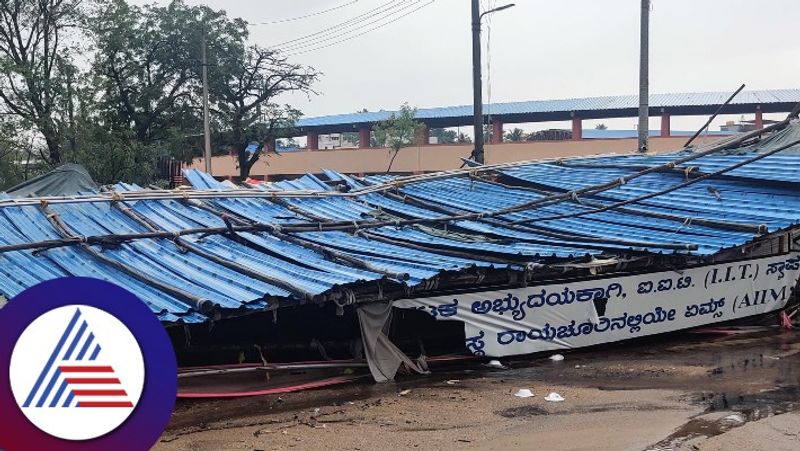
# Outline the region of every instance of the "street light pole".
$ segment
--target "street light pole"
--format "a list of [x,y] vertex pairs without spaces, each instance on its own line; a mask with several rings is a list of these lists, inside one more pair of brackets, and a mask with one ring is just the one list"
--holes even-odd
[[472,41],[473,75],[474,139],[474,149],[472,153],[472,158],[476,163],[484,164],[484,152],[483,114],[482,93],[482,74],[481,51],[481,22],[483,17],[488,14],[509,8],[514,6],[513,3],[492,9],[483,13],[480,12],[480,0],[472,0]]

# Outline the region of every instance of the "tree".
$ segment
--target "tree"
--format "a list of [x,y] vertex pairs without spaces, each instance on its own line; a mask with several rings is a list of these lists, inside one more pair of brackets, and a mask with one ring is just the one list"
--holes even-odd
[[17,152],[13,151],[10,149],[0,150],[0,192],[16,184],[21,180],[20,169],[18,165]]
[[41,152],[41,158],[52,165],[62,162],[64,141],[73,128],[74,106],[72,100],[76,71],[71,59],[68,33],[78,25],[82,13],[79,0],[40,0],[32,1],[14,0],[2,0],[0,4],[0,97],[3,113],[13,115],[25,122],[33,125],[42,136],[46,145],[46,152]]
[[35,157],[32,153],[33,149],[32,144],[32,137],[19,133],[20,128],[19,119],[6,117],[7,118],[0,118],[0,192],[25,180],[25,175],[31,165],[36,165]]
[[[253,166],[259,159],[265,147],[270,148],[276,139],[289,137],[301,112],[289,106],[274,103],[274,99],[291,92],[314,93],[312,86],[318,79],[320,74],[313,68],[289,62],[279,51],[250,45],[242,54],[227,54],[218,56],[219,64],[213,74],[214,83],[210,83],[211,99],[215,105],[227,144],[237,156],[241,179],[247,178]],[[255,152],[248,152],[247,147],[253,143],[257,144]]]
[[416,113],[416,108],[412,108],[405,102],[398,112],[392,112],[387,120],[376,124],[373,129],[376,141],[379,145],[391,148],[394,152],[386,172],[390,172],[394,161],[400,150],[404,147],[416,145],[417,141],[417,134],[423,124],[414,120]]
[[289,149],[299,148],[299,144],[298,143],[294,138],[295,137],[290,137],[288,138],[287,138],[276,141],[278,147],[291,148]]
[[352,144],[357,147],[360,145],[360,134],[355,132],[343,132],[341,135],[341,143],[347,142]]
[[518,128],[514,128],[513,130],[505,134],[505,140],[513,142],[518,142],[527,140],[527,134],[522,129]]
[[455,131],[442,128],[437,129],[431,129],[431,136],[437,138],[438,144],[456,144],[458,137],[458,133]]
[[99,78],[103,109],[107,118],[118,128],[131,130],[138,141],[146,145],[156,143],[168,137],[170,129],[177,127],[187,130],[201,130],[199,107],[201,42],[205,38],[210,54],[239,54],[243,52],[243,42],[247,35],[247,24],[241,19],[230,19],[221,11],[216,11],[204,6],[190,7],[182,0],[174,0],[166,6],[149,5],[142,8],[130,5],[124,0],[111,0],[101,7],[92,21],[93,34],[97,50],[93,69]]
[[596,130],[606,130],[608,127],[603,123],[599,123],[601,124],[597,124],[595,127]]
[[[281,94],[292,92],[314,93],[310,86],[320,75],[315,69],[291,63],[276,50],[247,45],[248,23],[204,6],[189,6],[186,0],[171,0],[168,4],[133,5],[124,0],[0,0],[0,184],[8,185],[47,166],[67,162],[84,164],[95,179],[104,184],[123,180],[146,184],[152,183],[157,159],[168,154],[190,162],[203,148],[201,61],[201,45],[205,41],[208,53],[213,154],[231,151],[238,156],[242,175],[246,177],[264,150],[273,148],[276,138],[289,137],[301,112],[279,101]],[[81,53],[90,65],[75,62]]]
[[88,124],[80,128],[81,132],[77,138],[78,144],[75,150],[68,155],[69,161],[84,166],[97,184],[112,184],[121,181],[143,185],[151,184],[154,180],[158,154],[154,147],[145,145],[137,141],[131,130],[115,130],[102,125]]
[[464,133],[463,132],[459,132],[458,134],[457,141],[458,144],[472,144],[472,138]]

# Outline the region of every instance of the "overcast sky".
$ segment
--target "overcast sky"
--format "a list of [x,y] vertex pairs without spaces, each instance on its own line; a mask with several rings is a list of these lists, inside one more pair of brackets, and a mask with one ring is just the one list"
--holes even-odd
[[[496,102],[627,94],[638,92],[638,44],[640,0],[517,0],[514,8],[494,14],[491,21],[491,43],[488,54],[484,42],[484,62],[491,60],[490,70],[484,70],[485,96]],[[307,116],[352,112],[361,109],[396,109],[403,101],[420,108],[472,103],[471,76],[470,0],[434,0],[431,4],[384,27],[337,45],[293,57],[296,61],[316,67],[325,74],[317,86],[320,96],[291,99]],[[745,82],[748,89],[796,88],[800,66],[800,42],[795,35],[800,12],[800,0],[653,0],[651,23],[651,93],[705,91],[732,91]],[[403,3],[386,0],[187,0],[193,4],[206,4],[253,23],[273,21],[338,9],[301,20],[251,27],[251,41],[267,47],[323,30],[388,3]],[[693,129],[704,120],[673,118],[673,129]],[[605,122],[615,128],[633,128],[634,118]],[[426,0],[404,0],[410,4],[399,16],[431,1]],[[333,35],[317,36],[319,46],[334,43]],[[505,0],[482,0],[483,4],[505,5]],[[653,118],[651,128],[658,128],[658,120]],[[484,25],[484,41],[490,33]]]

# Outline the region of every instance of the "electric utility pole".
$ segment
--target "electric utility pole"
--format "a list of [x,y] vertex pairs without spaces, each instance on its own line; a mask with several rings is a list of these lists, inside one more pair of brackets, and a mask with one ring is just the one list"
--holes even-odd
[[472,5],[472,45],[473,67],[473,93],[474,115],[474,149],[470,158],[476,162],[481,164],[485,163],[484,150],[483,114],[482,95],[482,74],[481,51],[481,24],[483,17],[489,14],[507,9],[516,5],[513,3],[494,8],[482,13],[480,13],[480,0],[472,0],[471,7]]
[[203,100],[204,128],[204,150],[205,170],[207,174],[212,175],[212,158],[210,134],[209,104],[208,95],[208,71],[205,26],[203,27],[201,52],[202,66]]
[[638,144],[638,150],[641,152],[647,152],[649,133],[649,28],[650,0],[641,0],[641,19],[640,42],[640,76],[639,99]]
[[484,144],[483,121],[482,94],[481,37],[480,38],[481,27],[480,0],[472,0],[472,42],[473,76],[474,134],[474,147],[472,159],[478,163],[484,164]]

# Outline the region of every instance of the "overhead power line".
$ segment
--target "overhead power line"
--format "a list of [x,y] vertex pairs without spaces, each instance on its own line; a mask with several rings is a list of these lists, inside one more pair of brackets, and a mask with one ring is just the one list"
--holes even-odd
[[253,26],[264,25],[268,25],[277,24],[296,21],[325,14],[351,5],[358,2],[360,0],[352,0],[352,1],[327,9],[304,15],[288,18],[271,21],[254,23],[249,23],[247,24]]
[[318,37],[328,35],[339,30],[344,27],[355,25],[397,7],[411,0],[391,0],[350,19],[336,24],[318,31],[270,46],[269,48],[279,48],[291,44],[297,43]]
[[369,18],[369,20],[356,26],[349,26],[308,40],[283,47],[279,50],[286,52],[290,52],[318,46],[331,41],[340,39],[367,29],[376,24],[392,19],[413,7],[428,0],[411,0],[407,3],[404,3],[398,7],[393,9]]
[[[431,0],[388,21],[383,21],[393,16],[423,1],[424,0],[417,0],[399,10],[385,16],[380,19],[365,24],[365,26],[322,40],[316,43],[321,45],[300,45],[290,48],[287,56],[293,56],[312,52],[328,48],[341,43],[346,42],[377,30],[394,23],[420,10],[433,4],[436,0]],[[365,27],[376,23],[376,25],[365,29]],[[347,36],[341,40],[342,36]]]

